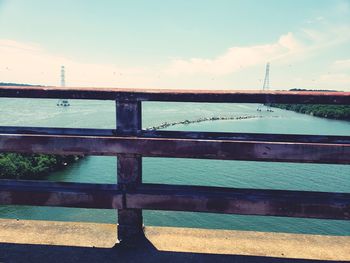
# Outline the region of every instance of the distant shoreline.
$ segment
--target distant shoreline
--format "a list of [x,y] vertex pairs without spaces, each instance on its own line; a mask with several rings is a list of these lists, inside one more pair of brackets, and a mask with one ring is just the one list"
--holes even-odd
[[44,179],[52,173],[61,170],[78,161],[85,156],[79,155],[67,155],[67,156],[48,154],[32,154],[10,153],[0,153],[0,179],[10,179],[33,180],[37,180]]
[[320,105],[314,104],[316,105],[300,104],[272,104],[269,106],[282,109],[292,111],[317,117],[322,117],[322,118],[338,120],[346,121],[350,121],[350,106],[348,105]]

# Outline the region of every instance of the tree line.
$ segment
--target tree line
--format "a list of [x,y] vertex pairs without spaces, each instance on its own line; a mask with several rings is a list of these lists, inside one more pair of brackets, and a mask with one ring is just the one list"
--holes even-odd
[[[290,110],[301,113],[308,114],[315,116],[333,119],[344,120],[350,121],[350,105],[334,105],[312,104],[271,104],[270,106],[279,108],[287,110]],[[316,90],[296,89],[292,89],[289,91],[322,91],[333,92],[336,90]]]
[[350,106],[348,105],[317,105],[311,104],[313,105],[297,104],[271,104],[272,107],[275,107],[283,109],[290,110],[301,113],[308,114],[319,117],[342,120],[346,120],[350,121]]
[[81,157],[72,155],[66,156],[46,154],[28,154],[6,153],[0,153],[0,179],[39,179],[47,175],[51,172],[60,170],[72,163],[78,160]]
[[[81,156],[72,155],[66,156],[47,154],[28,154],[6,153],[0,153],[0,179],[39,179],[47,175],[52,172],[57,171],[62,169],[68,165],[80,159]],[[0,82],[0,85],[5,86],[34,86],[29,84],[10,83]]]

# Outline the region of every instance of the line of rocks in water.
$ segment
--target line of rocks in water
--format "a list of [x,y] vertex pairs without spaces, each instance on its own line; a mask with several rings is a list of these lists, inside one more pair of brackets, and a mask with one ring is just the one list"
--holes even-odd
[[165,122],[157,126],[154,126],[146,128],[146,130],[157,130],[166,128],[172,126],[179,125],[181,124],[186,125],[194,123],[198,123],[208,121],[227,120],[241,120],[248,119],[261,118],[265,116],[259,115],[249,115],[247,116],[239,116],[219,117],[211,117],[201,118],[194,120],[187,120],[175,122],[170,122],[172,123]]

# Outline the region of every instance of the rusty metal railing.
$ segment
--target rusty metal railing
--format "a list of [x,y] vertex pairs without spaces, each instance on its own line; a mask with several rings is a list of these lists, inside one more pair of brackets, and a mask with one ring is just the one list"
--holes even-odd
[[346,220],[350,220],[350,193],[342,193],[245,189],[214,187],[147,184],[142,183],[142,157],[165,157],[286,162],[350,164],[350,136],[308,135],[202,132],[158,131],[141,130],[142,119],[141,112],[142,101],[164,101],[232,103],[287,103],[310,104],[341,104],[350,105],[350,92],[341,92],[217,91],[159,90],[142,90],[95,88],[20,87],[0,87],[0,97],[25,98],[55,98],[109,100],[116,100],[117,129],[92,129],[17,127],[0,127],[0,152],[101,155],[117,156],[117,185],[4,180],[0,181],[0,204],[118,209],[118,239],[124,241],[143,234],[142,209],[188,211],[252,215],[279,216]]

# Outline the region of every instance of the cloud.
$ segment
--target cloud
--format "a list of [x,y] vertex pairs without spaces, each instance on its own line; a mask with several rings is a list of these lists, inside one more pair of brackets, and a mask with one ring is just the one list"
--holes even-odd
[[194,58],[188,59],[176,59],[172,61],[168,68],[164,69],[166,73],[171,75],[192,74],[204,74],[223,75],[232,73],[244,68],[257,65],[268,61],[272,61],[279,58],[302,50],[303,46],[290,31],[289,33],[280,37],[276,43],[259,45],[244,47],[233,47],[223,54],[213,59]]
[[349,71],[350,73],[350,59],[346,59],[342,60],[338,60],[334,62],[331,66],[332,71],[333,70],[342,71]]
[[[63,64],[66,68],[66,80],[67,86],[81,86],[141,88],[209,88],[231,89],[235,87],[253,89],[261,87],[265,62],[271,62],[273,69],[271,76],[273,87],[280,89],[290,87],[296,79],[305,81],[303,82],[294,82],[300,87],[316,84],[320,86],[328,85],[328,89],[341,87],[348,90],[350,86],[349,81],[350,59],[346,58],[335,61],[330,65],[325,62],[321,65],[317,64],[324,59],[323,52],[328,52],[350,40],[350,25],[333,26],[328,24],[321,31],[310,28],[303,29],[281,35],[275,42],[248,46],[234,46],[212,58],[184,58],[172,59],[160,66],[149,65],[148,67],[126,67],[110,64],[84,63],[58,54],[51,54],[35,43],[25,43],[0,38],[0,82],[10,82],[49,85],[60,85],[60,68]],[[327,57],[328,61],[332,57]]]
[[350,25],[344,24],[331,24],[323,17],[317,17],[316,20],[323,22],[321,27],[316,28],[303,28],[294,33],[290,32],[279,37],[277,41],[273,43],[268,43],[260,45],[248,46],[238,46],[229,48],[226,52],[213,58],[179,58],[173,59],[168,67],[163,71],[167,74],[175,76],[188,75],[202,75],[206,74],[217,75],[226,75],[231,74],[243,69],[264,64],[269,61],[282,64],[291,63],[291,61],[302,61],[312,56],[319,55],[324,50],[350,41]]
[[328,87],[338,87],[335,89],[340,90],[346,90],[349,88],[350,84],[350,74],[346,73],[330,73],[328,74],[324,74],[320,76],[319,81],[320,85],[319,86],[327,88]]
[[325,74],[320,76],[319,82],[324,83],[323,85],[329,85],[334,86],[334,84],[343,86],[344,85],[350,85],[350,75],[345,73],[332,73],[328,74]]
[[22,43],[11,40],[0,40],[0,82],[31,83],[46,85],[59,85],[60,81],[60,69],[61,65],[65,65],[66,69],[66,83],[70,86],[115,86],[132,87],[142,84],[146,85],[151,82],[146,69],[136,67],[132,68],[119,67],[114,65],[105,64],[83,63],[63,56],[50,54],[36,44],[26,43]]
[[349,90],[350,86],[350,59],[346,59],[342,60],[337,60],[330,64],[329,68],[327,73],[321,74],[319,78],[318,79],[319,84],[320,82],[320,86],[327,87],[336,87],[336,89],[341,90]]
[[301,86],[305,88],[318,89],[330,89],[346,91],[350,91],[350,59],[346,59],[342,60],[337,60],[331,63],[322,70],[322,72],[309,76],[304,76],[296,80],[296,85]]

